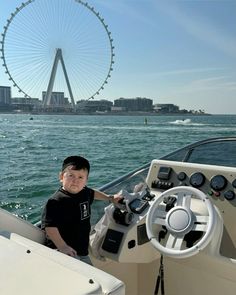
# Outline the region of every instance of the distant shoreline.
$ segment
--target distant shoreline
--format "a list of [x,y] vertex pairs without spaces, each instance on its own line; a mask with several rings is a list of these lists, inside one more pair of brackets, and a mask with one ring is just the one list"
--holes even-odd
[[17,112],[1,111],[0,109],[0,114],[12,114],[16,115],[20,114],[37,115],[73,115],[82,116],[86,115],[97,116],[184,116],[182,117],[191,116],[210,116],[213,114],[205,113],[183,113],[179,112],[175,113],[163,113],[143,112],[113,112],[95,113],[97,112],[90,113],[80,112],[82,113],[76,112],[78,113],[60,112],[22,112],[24,111]]

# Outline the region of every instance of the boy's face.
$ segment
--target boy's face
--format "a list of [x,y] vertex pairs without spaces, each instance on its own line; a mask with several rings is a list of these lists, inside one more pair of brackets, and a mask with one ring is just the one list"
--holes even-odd
[[59,177],[62,184],[63,189],[69,192],[70,193],[74,194],[78,193],[86,186],[88,178],[88,172],[86,169],[76,170],[72,170],[73,166],[68,166],[64,171],[60,173]]

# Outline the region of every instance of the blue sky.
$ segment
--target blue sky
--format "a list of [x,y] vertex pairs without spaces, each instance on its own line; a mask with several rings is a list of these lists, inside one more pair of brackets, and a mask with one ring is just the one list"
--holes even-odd
[[[108,84],[96,99],[107,99],[112,100],[120,98],[145,97],[153,99],[153,103],[172,103],[177,105],[181,108],[197,110],[201,109],[214,114],[236,114],[236,0],[215,0],[207,1],[193,0],[189,1],[143,0],[87,0],[89,4],[95,8],[105,20],[112,34],[115,48],[115,59],[114,70]],[[0,26],[1,32],[10,15],[23,1],[9,0],[1,0],[0,7]],[[7,85],[12,86],[5,73],[5,69],[1,65],[0,70],[0,85]]]

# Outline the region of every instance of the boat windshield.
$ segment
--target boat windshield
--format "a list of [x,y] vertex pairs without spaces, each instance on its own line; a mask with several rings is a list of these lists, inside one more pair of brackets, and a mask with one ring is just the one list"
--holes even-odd
[[224,166],[236,167],[236,140],[228,141],[218,141],[202,143],[201,145],[195,146],[181,150],[175,154],[164,157],[166,159],[174,161],[179,161],[175,159],[180,159],[180,161],[186,162],[206,164]]
[[[184,147],[173,152],[160,158],[160,159],[174,161],[187,162],[205,164],[224,166],[236,167],[236,137],[222,137],[220,138],[214,138],[197,142]],[[128,192],[132,192],[138,189],[138,187],[143,188],[146,184],[145,180],[149,169],[150,163],[147,164],[132,172],[100,188],[103,191],[109,194],[115,193],[123,189],[127,190]]]

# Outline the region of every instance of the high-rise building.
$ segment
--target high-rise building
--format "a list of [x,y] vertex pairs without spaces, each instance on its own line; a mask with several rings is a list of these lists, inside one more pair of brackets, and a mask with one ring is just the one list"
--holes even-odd
[[7,86],[0,86],[0,105],[10,105],[11,103],[11,87]]
[[179,106],[172,104],[168,103],[166,104],[156,104],[154,105],[154,109],[156,112],[163,113],[177,113],[181,110],[179,110]]
[[121,108],[125,111],[137,111],[148,112],[152,111],[153,106],[153,102],[151,99],[138,97],[136,98],[120,98],[114,101],[114,107],[117,107]]
[[[68,98],[64,96],[64,92],[52,92],[51,96],[51,100],[50,105],[55,106],[64,106],[69,105],[69,102]],[[42,101],[44,102],[46,95],[46,91],[43,91],[42,94]]]

